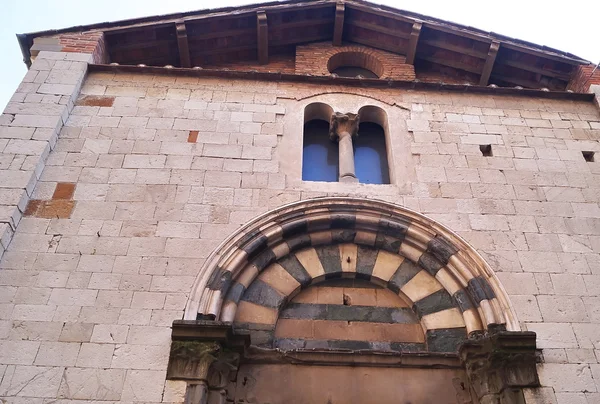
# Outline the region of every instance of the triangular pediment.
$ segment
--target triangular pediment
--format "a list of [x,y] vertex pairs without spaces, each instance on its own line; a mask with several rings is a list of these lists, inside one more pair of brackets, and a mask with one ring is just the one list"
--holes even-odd
[[[241,70],[265,66],[262,70],[288,73],[295,69],[294,59],[299,46],[328,41],[333,46],[363,46],[403,57],[405,64],[413,65],[418,80],[423,81],[486,86],[492,84],[505,87],[546,88],[553,90],[565,90],[577,66],[590,63],[571,54],[421,15],[357,0],[336,1],[331,0],[279,2],[160,16],[80,27],[51,32],[103,32],[111,62],[123,65],[173,66],[177,67],[226,68]],[[20,41],[34,43],[32,39],[49,34],[42,32],[23,36]]]

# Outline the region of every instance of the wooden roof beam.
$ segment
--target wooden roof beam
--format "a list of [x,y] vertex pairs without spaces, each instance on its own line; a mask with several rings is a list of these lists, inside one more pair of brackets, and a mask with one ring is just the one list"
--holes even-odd
[[479,84],[481,86],[488,86],[490,76],[493,69],[498,52],[500,45],[500,43],[494,40],[490,45],[488,53],[483,70],[481,76]]
[[551,91],[552,90],[564,91],[564,88],[560,88],[557,86],[546,85],[546,86],[543,85],[538,82],[530,81],[530,80],[506,76],[494,73],[491,77],[491,80],[493,83],[494,79],[513,84],[516,86],[520,86],[525,88],[529,88],[538,89],[544,87],[548,87]]
[[564,81],[569,81],[570,77],[570,73],[562,73],[545,69],[538,68],[534,66],[527,64],[515,61],[509,60],[502,60],[498,62],[504,65],[534,73],[543,75],[549,77],[555,78]]
[[176,30],[178,47],[181,67],[186,68],[190,68],[191,64],[189,48],[187,33],[185,22],[176,23]]
[[479,69],[475,67],[461,62],[448,59],[441,59],[432,57],[424,56],[419,56],[419,59],[427,61],[433,63],[461,70],[478,75],[480,73]]
[[399,38],[408,40],[410,37],[410,33],[401,32],[396,29],[388,28],[358,20],[354,19],[356,20],[351,20],[347,21],[348,25],[370,30],[375,32],[384,34]]
[[422,23],[418,22],[415,22],[412,27],[412,30],[410,35],[408,47],[406,55],[406,64],[413,65],[416,56],[418,43],[420,35],[422,28]]
[[487,57],[487,52],[480,52],[472,48],[467,48],[455,45],[444,41],[427,39],[423,38],[420,42],[421,45],[426,45],[438,48],[443,49],[462,54],[481,59],[485,60]]
[[334,29],[333,42],[333,46],[341,46],[342,44],[343,33],[344,23],[345,5],[343,1],[338,1],[336,4],[335,18]]
[[260,65],[268,64],[269,57],[268,48],[268,27],[267,16],[265,11],[257,11],[257,32],[258,54],[258,60]]

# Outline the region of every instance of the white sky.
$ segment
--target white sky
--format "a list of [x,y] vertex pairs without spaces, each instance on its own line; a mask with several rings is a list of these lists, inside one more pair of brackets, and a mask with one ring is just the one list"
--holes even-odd
[[[553,0],[505,0],[497,1],[473,0],[424,0],[412,1],[390,0],[375,0],[374,2],[443,19],[570,52],[595,63],[600,62],[600,0],[572,0],[568,2]],[[70,0],[0,0],[2,11],[0,15],[0,53],[4,61],[0,65],[0,111],[4,107],[26,72],[15,34],[62,28],[79,25],[161,14],[255,3],[260,0],[222,0],[218,1],[196,0],[110,0],[92,1]]]

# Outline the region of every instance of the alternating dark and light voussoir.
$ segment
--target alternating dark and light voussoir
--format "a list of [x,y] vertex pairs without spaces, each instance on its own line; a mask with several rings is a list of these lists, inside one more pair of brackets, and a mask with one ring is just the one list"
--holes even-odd
[[[420,214],[389,203],[351,198],[325,198],[304,201],[285,206],[255,219],[226,241],[212,254],[198,277],[186,309],[185,319],[213,319],[234,323],[234,327],[250,330],[254,344],[279,348],[338,347],[443,352],[453,352],[459,343],[470,335],[483,332],[493,326],[516,330],[520,329],[505,293],[491,269],[476,251],[450,230]],[[385,288],[398,299],[392,305],[388,296],[383,303],[355,304],[330,298],[309,297],[307,289],[320,287],[336,294],[335,288],[373,288],[372,296],[380,296]],[[319,332],[321,321],[328,321],[328,329],[340,322],[344,332]],[[295,335],[293,329],[302,331]]]

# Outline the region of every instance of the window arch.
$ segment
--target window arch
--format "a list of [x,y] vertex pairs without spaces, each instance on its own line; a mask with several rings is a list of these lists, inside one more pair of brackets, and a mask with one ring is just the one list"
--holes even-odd
[[361,121],[358,132],[358,135],[354,141],[354,150],[355,172],[360,183],[377,184],[390,184],[390,179],[386,139],[387,117],[386,113],[380,108],[373,106],[366,106],[359,109],[359,114]]
[[331,107],[322,103],[313,103],[306,106],[304,113],[303,146],[302,175],[303,181],[314,181],[337,182],[339,177],[339,154],[337,144],[330,139],[329,134],[329,121],[333,111]]

